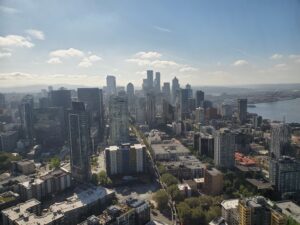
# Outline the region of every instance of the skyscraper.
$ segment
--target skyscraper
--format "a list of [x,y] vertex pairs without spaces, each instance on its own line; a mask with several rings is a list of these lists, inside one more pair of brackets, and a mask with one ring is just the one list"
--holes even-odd
[[115,76],[109,75],[108,74],[106,78],[107,94],[108,96],[117,94],[116,81],[116,80]]
[[283,123],[280,123],[276,124],[272,124],[271,129],[271,133],[270,150],[270,154],[272,158],[278,159],[284,152],[285,147],[286,147],[290,140],[291,132],[290,134],[290,129],[288,125],[288,124]]
[[147,123],[151,129],[153,127],[155,123],[156,109],[155,95],[153,93],[149,93],[147,94],[146,103],[146,115]]
[[104,133],[103,131],[104,127],[104,112],[103,99],[102,90],[98,88],[78,88],[78,99],[79,101],[84,103],[85,105],[86,111],[89,115],[90,122],[92,127],[96,127],[98,131],[98,135],[99,141],[101,141],[103,137]]
[[244,124],[246,122],[247,118],[247,99],[238,99],[238,119],[241,124]]
[[0,109],[3,108],[5,108],[5,95],[1,93],[0,94]]
[[204,92],[200,90],[197,90],[196,93],[196,108],[200,107],[204,107]]
[[31,95],[26,95],[22,100],[19,111],[20,111],[20,115],[22,127],[24,134],[25,140],[26,138],[29,142],[29,144],[33,144],[33,113],[34,103],[33,96]]
[[147,70],[147,87],[148,91],[152,90],[153,86],[153,70]]
[[235,163],[234,155],[235,151],[235,135],[230,130],[226,128],[222,128],[214,133],[214,162],[216,166],[218,166],[226,168],[230,168],[234,167]]
[[118,96],[111,96],[110,101],[109,107],[110,127],[110,134],[109,141],[110,145],[116,145],[128,142],[129,130],[129,118],[128,105],[128,101],[126,95],[119,94]]
[[176,98],[179,97],[180,89],[180,87],[178,79],[175,76],[174,79],[172,81],[172,103],[174,106],[176,102]]
[[279,159],[271,159],[270,162],[269,172],[270,182],[275,188],[275,190],[281,192],[279,193],[295,192],[300,191],[300,162],[295,159],[291,157],[285,156],[284,156]]
[[170,83],[168,82],[164,82],[163,85],[162,89],[163,99],[169,102],[170,104],[171,102],[171,96]]
[[84,182],[90,180],[90,157],[91,147],[90,132],[89,117],[87,113],[83,102],[72,102],[72,111],[71,109],[68,115],[69,125],[69,141],[71,157],[70,157],[72,177],[80,182]]
[[71,92],[72,91],[68,90],[62,88],[58,90],[52,90],[50,93],[50,102],[52,107],[61,107],[65,109],[69,109],[72,107]]
[[182,121],[183,120],[189,118],[189,89],[182,89],[181,88],[179,97],[180,99],[180,114],[179,119],[180,117]]
[[154,89],[156,93],[160,93],[161,89],[161,79],[160,72],[156,72],[155,75],[154,85]]
[[128,105],[130,114],[134,114],[135,112],[135,100],[134,89],[134,85],[132,83],[128,83],[126,87],[126,90],[128,98]]
[[192,88],[190,84],[186,84],[186,88],[188,91],[188,98],[193,98],[193,92]]

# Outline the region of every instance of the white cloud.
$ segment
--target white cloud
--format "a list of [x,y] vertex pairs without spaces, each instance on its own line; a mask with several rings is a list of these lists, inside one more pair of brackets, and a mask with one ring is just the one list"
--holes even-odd
[[295,61],[293,62],[300,63],[300,55],[296,55],[292,54],[293,55],[289,55],[289,58],[293,60]]
[[49,56],[50,55],[52,57],[66,58],[75,57],[83,57],[84,55],[85,54],[81,51],[77,49],[73,48],[68,48],[70,49],[61,49],[50,52]]
[[153,26],[154,28],[155,29],[159,31],[164,32],[170,33],[172,31],[170,29],[158,26]]
[[52,64],[60,64],[63,62],[59,59],[61,58],[55,57],[51,58],[47,61],[47,63]]
[[280,70],[284,70],[288,69],[288,68],[287,64],[283,63],[281,64],[277,64],[274,66],[275,68]]
[[87,58],[85,58],[77,65],[80,67],[87,68],[92,66],[93,65],[91,61]]
[[14,8],[4,6],[0,6],[0,11],[4,13],[13,14],[21,12],[20,11]]
[[101,61],[102,59],[102,58],[96,55],[92,55],[87,58],[92,62]]
[[0,52],[0,58],[6,58],[11,57],[12,54],[9,52]]
[[279,54],[275,53],[277,54],[273,54],[270,58],[270,59],[275,60],[277,60],[283,58],[283,55]]
[[39,30],[32,29],[28,29],[27,31],[26,29],[26,33],[33,37],[34,38],[40,40],[44,40],[45,38],[45,36],[43,32]]
[[198,69],[190,66],[183,66],[182,69],[181,67],[179,71],[182,72],[194,72],[198,71]]
[[162,55],[161,53],[152,51],[146,52],[141,51],[141,52],[136,53],[135,56],[135,57],[143,59],[153,59],[157,58],[156,59],[161,57]]
[[245,60],[240,59],[240,60],[235,61],[232,65],[234,66],[238,66],[236,67],[240,66],[244,66],[250,64]]
[[9,35],[5,36],[0,36],[0,47],[23,47],[30,48],[34,46],[34,44],[24,37],[23,36],[15,35]]

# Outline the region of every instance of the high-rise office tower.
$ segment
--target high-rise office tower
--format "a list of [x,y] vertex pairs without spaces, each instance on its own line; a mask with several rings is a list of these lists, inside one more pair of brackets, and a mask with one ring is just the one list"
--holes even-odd
[[200,107],[204,107],[204,92],[200,90],[197,90],[196,93],[196,108]]
[[197,109],[196,107],[195,114],[195,122],[200,124],[203,125],[205,124],[205,112],[204,108],[198,107]]
[[192,88],[190,84],[186,84],[186,88],[188,91],[188,98],[193,98],[193,92]]
[[103,97],[102,90],[98,88],[78,88],[77,95],[78,93],[78,99],[79,101],[84,103],[86,111],[89,115],[90,122],[91,126],[96,128],[97,129],[98,137],[98,141],[101,141],[103,137],[104,133],[104,114]]
[[24,133],[24,137],[28,140],[30,144],[33,144],[33,116],[34,100],[32,95],[26,95],[22,100],[19,110],[20,111],[20,115],[22,127],[22,129]]
[[172,103],[174,106],[176,102],[176,98],[180,97],[179,96],[180,90],[179,80],[175,77],[174,78],[172,81]]
[[80,182],[85,182],[89,180],[91,171],[90,164],[91,143],[90,134],[90,130],[89,117],[87,113],[83,102],[72,102],[72,111],[71,109],[68,115],[69,129],[69,136],[70,154],[71,169],[72,177],[76,180]]
[[234,152],[235,154],[235,134],[228,129],[227,128],[223,128],[219,130],[214,132],[214,162],[216,166],[218,166],[226,168],[230,168],[234,167],[235,163]]
[[0,94],[0,109],[3,108],[5,108],[5,95],[1,93]]
[[181,88],[179,97],[180,99],[180,114],[179,118],[182,120],[189,118],[189,90],[187,89],[182,89]]
[[147,70],[147,87],[148,91],[151,91],[153,88],[153,70]]
[[271,127],[271,131],[270,150],[270,154],[272,158],[276,158],[276,159],[280,158],[281,155],[284,154],[285,147],[286,147],[290,140],[291,134],[290,129],[288,124],[283,123],[279,123],[277,124],[272,124]]
[[61,107],[65,109],[68,109],[72,107],[71,92],[72,91],[68,90],[62,88],[58,90],[53,90],[49,93],[50,95],[50,102],[52,107]]
[[156,93],[156,94],[160,93],[161,89],[161,79],[160,72],[156,72],[155,75],[154,85],[154,89]]
[[135,100],[134,89],[134,85],[132,83],[128,83],[126,87],[126,90],[128,98],[128,105],[130,114],[133,114],[131,115],[135,114]]
[[112,95],[116,95],[117,93],[116,83],[116,79],[115,76],[109,75],[108,74],[106,78],[107,94],[108,96]]
[[238,119],[241,124],[244,124],[246,122],[247,118],[247,99],[238,99]]
[[153,93],[149,93],[147,94],[146,103],[146,117],[147,123],[151,129],[154,126],[155,122],[156,110],[156,106],[155,95]]
[[110,134],[109,141],[110,145],[116,145],[128,142],[129,132],[129,120],[128,103],[127,96],[122,94],[117,95],[119,96],[111,96],[110,101],[109,107],[110,127]]
[[168,82],[164,82],[163,85],[162,89],[163,99],[169,102],[170,104],[171,102],[171,94],[170,83]]
[[146,122],[146,98],[144,97],[138,97],[135,102],[136,102],[137,107],[136,108],[136,122],[139,124],[145,124]]
[[281,193],[295,192],[300,191],[300,161],[299,161],[294,158],[287,156],[282,156],[281,158],[277,159],[271,159],[270,162],[269,171],[270,183],[275,186],[275,190]]

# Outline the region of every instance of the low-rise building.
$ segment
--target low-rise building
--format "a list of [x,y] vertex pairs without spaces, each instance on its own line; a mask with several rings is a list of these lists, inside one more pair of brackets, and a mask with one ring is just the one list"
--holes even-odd
[[12,162],[12,173],[15,174],[22,174],[27,175],[31,174],[35,172],[35,165],[33,160],[25,160],[27,159],[19,161]]
[[55,203],[41,213],[41,203],[35,199],[31,199],[25,202],[9,208],[2,211],[3,225],[54,225],[74,225],[80,222],[83,217],[87,217],[94,213],[98,213],[107,206],[107,203],[111,202],[114,195],[114,191],[98,186],[89,186],[82,189],[80,187],[72,196],[68,198],[64,201]]
[[213,195],[217,195],[222,193],[223,187],[223,173],[218,170],[215,168],[206,168],[204,174],[204,183],[203,192],[206,194]]
[[188,179],[199,178],[203,177],[204,171],[206,167],[202,162],[198,160],[195,156],[191,155],[187,155],[185,156],[179,156],[176,161],[168,161],[162,162],[167,172],[171,174],[179,179]]
[[164,140],[159,143],[151,144],[151,147],[153,150],[155,160],[163,161],[176,160],[177,160],[179,156],[186,156],[190,154],[190,153],[189,149],[184,146],[177,140],[173,138],[174,139],[168,140]]
[[178,184],[178,188],[180,192],[181,192],[183,196],[187,197],[191,197],[192,193],[192,190],[190,186],[186,183],[181,183],[183,184]]
[[276,207],[278,207],[281,211],[282,213],[288,217],[289,217],[293,218],[296,222],[300,223],[300,206],[291,201],[282,201],[280,202],[276,202]]
[[238,225],[239,223],[239,218],[238,209],[239,199],[232,199],[230,200],[226,200],[222,201],[221,205],[222,207],[222,216],[228,224],[233,225]]
[[36,178],[32,178],[26,181],[19,184],[19,192],[22,200],[27,200],[33,198],[35,198],[39,200],[46,198],[56,193],[61,192],[71,187],[71,174],[64,169],[62,168],[63,169],[58,169],[51,171],[48,173],[42,176],[40,176]]
[[7,191],[9,192],[5,192],[1,194],[0,195],[0,210],[2,210],[6,208],[10,207],[17,204],[19,201],[19,194],[15,193],[11,191]]

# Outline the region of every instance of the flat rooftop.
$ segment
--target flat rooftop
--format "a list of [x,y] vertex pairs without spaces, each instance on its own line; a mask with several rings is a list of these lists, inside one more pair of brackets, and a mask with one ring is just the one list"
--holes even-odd
[[239,199],[233,199],[229,200],[225,200],[221,202],[222,207],[227,210],[232,209],[233,209],[237,208],[239,203]]
[[176,139],[172,138],[174,139],[168,140],[164,140],[160,143],[156,144],[151,144],[151,146],[155,154],[165,154],[174,153],[172,154],[181,153],[188,154],[190,153],[189,149],[182,145],[181,142]]
[[280,208],[282,211],[282,213],[286,215],[291,217],[299,223],[300,223],[300,206],[291,201],[283,201],[279,202],[276,202],[276,206]]

